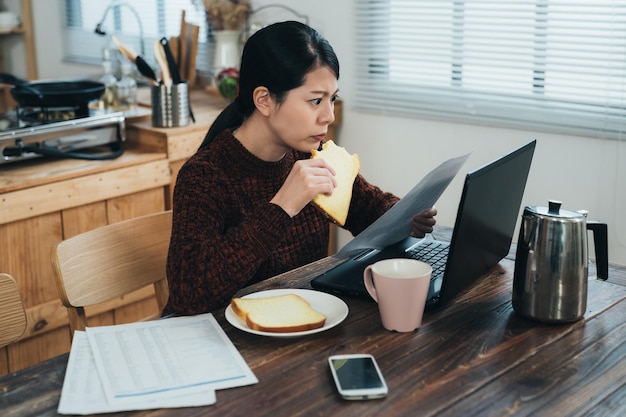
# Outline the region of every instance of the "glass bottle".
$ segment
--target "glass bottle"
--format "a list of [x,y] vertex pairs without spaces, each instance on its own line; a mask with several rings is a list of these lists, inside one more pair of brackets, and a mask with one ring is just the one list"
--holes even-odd
[[111,60],[106,58],[108,58],[108,54],[105,53],[105,58],[102,63],[103,73],[99,80],[105,85],[105,90],[99,101],[99,108],[102,110],[111,110],[115,111],[119,110],[119,101],[117,89],[117,79],[113,73],[113,68]]
[[136,111],[137,95],[137,83],[133,75],[133,68],[130,62],[123,62],[121,71],[122,71],[121,79],[117,83],[117,92],[119,100],[119,104],[120,110],[132,113]]

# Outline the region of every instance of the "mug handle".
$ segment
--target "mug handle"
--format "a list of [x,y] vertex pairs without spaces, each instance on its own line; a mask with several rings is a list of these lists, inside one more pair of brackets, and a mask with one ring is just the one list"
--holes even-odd
[[364,283],[367,291],[373,299],[377,302],[378,302],[375,288],[373,281],[373,275],[371,271],[372,267],[372,265],[368,265],[365,269],[363,275]]

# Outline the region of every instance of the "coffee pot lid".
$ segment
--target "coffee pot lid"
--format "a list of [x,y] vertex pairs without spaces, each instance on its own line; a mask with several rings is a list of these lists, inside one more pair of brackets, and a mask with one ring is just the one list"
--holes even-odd
[[549,204],[548,207],[534,206],[527,206],[523,212],[530,214],[534,214],[565,219],[578,219],[586,217],[586,211],[573,211],[561,209],[562,202],[557,200],[549,200]]

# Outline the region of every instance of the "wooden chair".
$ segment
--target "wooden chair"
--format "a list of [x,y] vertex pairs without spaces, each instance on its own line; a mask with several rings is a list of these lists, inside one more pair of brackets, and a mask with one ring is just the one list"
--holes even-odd
[[52,265],[60,299],[68,311],[72,338],[75,330],[84,330],[87,325],[87,319],[84,307],[110,301],[144,287],[153,283],[159,312],[163,310],[168,298],[168,289],[166,277],[166,260],[171,232],[172,210],[143,216],[107,225],[69,238],[56,245],[52,251]]
[[27,323],[25,310],[22,298],[18,287],[13,277],[5,273],[0,273],[0,349],[19,339],[25,332]]

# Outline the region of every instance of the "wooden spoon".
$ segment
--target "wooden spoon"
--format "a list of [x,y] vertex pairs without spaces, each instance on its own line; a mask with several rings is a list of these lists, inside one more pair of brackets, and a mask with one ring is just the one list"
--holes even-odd
[[158,39],[154,44],[154,54],[157,62],[161,70],[161,80],[163,85],[168,86],[172,86],[172,80],[168,64],[163,47]]

